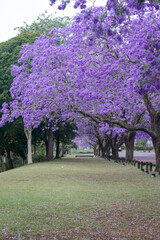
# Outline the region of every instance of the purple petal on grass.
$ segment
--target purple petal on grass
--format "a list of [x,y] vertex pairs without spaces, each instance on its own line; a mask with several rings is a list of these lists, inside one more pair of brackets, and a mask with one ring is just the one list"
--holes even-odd
[[17,237],[17,238],[21,238],[21,234],[19,233]]

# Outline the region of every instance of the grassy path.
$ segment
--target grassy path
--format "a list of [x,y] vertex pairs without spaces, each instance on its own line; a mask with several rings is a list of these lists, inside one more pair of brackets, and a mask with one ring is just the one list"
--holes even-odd
[[156,239],[160,239],[160,177],[154,178],[140,171],[133,167],[116,164],[100,159],[81,159],[79,158],[67,159],[57,161],[41,163],[23,167],[8,171],[0,174],[0,239],[5,240],[10,239],[57,240],[65,239],[70,240],[113,240]]

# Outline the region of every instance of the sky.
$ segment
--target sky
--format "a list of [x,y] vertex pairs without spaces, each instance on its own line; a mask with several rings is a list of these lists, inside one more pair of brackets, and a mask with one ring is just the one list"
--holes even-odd
[[11,38],[16,36],[19,32],[13,28],[18,27],[24,26],[24,22],[28,23],[26,24],[30,24],[35,20],[36,20],[37,16],[45,12],[46,9],[49,14],[54,14],[52,15],[56,17],[57,15],[64,16],[66,15],[71,17],[74,13],[74,11],[72,7],[68,7],[66,11],[58,11],[56,6],[52,6],[52,8],[49,4],[49,0],[0,0],[0,42],[2,42],[6,41]]

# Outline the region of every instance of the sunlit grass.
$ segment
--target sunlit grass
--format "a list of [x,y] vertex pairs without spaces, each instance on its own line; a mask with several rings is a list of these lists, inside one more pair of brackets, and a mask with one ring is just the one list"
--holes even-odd
[[72,158],[72,159],[65,158],[59,161],[39,163],[11,170],[0,174],[0,239],[69,239],[143,239],[150,239],[155,237],[155,229],[156,235],[160,237],[159,227],[160,221],[160,177],[154,178],[131,166],[124,166],[99,159]]

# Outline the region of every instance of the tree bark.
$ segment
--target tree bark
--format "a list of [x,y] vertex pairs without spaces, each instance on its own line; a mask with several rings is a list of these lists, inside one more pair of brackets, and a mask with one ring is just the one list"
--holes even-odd
[[94,147],[94,156],[98,156],[99,154],[99,149],[98,144],[95,144]]
[[98,150],[98,154],[100,157],[104,157],[104,153],[103,144],[101,140],[99,138],[98,141],[98,148],[99,152]]
[[126,137],[125,137],[126,153],[126,161],[128,162],[133,161],[134,151],[134,144],[136,133],[137,132],[128,132]]
[[155,171],[160,172],[160,110],[157,111],[155,110],[151,101],[149,98],[148,94],[145,94],[143,97],[144,102],[149,114],[151,123],[151,129],[154,134],[149,136],[153,137],[152,138],[152,140],[155,152],[156,160],[156,166]]
[[101,149],[101,157],[105,158],[106,154],[106,150],[104,146],[102,146]]
[[61,148],[62,152],[61,157],[65,157],[66,152],[65,151],[65,145],[66,144],[62,143],[62,147]]
[[48,131],[48,135],[46,145],[46,157],[47,161],[53,161],[53,146],[54,148],[53,133],[51,127]]
[[160,172],[160,137],[158,138],[152,138],[152,142],[154,147],[156,160],[156,166],[155,171]]
[[119,151],[118,151],[120,146],[124,143],[124,135],[122,134],[123,135],[119,138],[117,134],[113,137],[109,137],[111,138],[111,144],[112,154],[112,158],[116,160],[117,159],[119,158]]
[[25,134],[27,138],[27,153],[28,151],[27,158],[27,162],[28,164],[32,164],[33,163],[32,158],[32,149],[31,145],[32,135],[32,128],[31,126],[29,130],[28,131],[25,127],[24,130]]
[[60,142],[59,135],[58,133],[56,140],[56,158],[60,158]]
[[110,147],[111,149],[110,145],[107,144],[105,147],[105,156],[108,157],[110,156]]
[[112,147],[112,157],[115,161],[116,160],[119,158],[119,154],[118,149],[117,147],[113,147],[112,145],[111,149]]
[[125,158],[127,162],[132,162],[133,161],[134,151],[134,146],[132,146],[126,145],[126,153]]
[[111,139],[107,136],[109,135],[106,135],[105,140],[105,157],[110,157],[111,141]]
[[158,141],[156,145],[155,156],[156,154],[156,167],[155,171],[159,172],[160,174],[160,141]]
[[7,152],[7,157],[9,165],[9,168],[12,169],[14,168],[12,159],[11,158],[10,154],[10,150],[5,151]]

